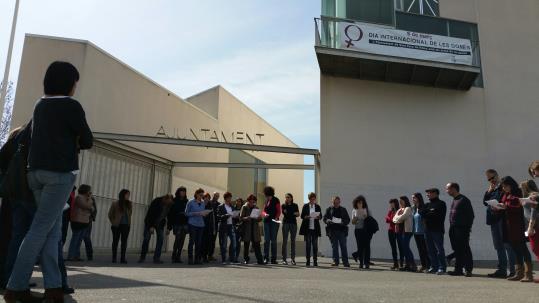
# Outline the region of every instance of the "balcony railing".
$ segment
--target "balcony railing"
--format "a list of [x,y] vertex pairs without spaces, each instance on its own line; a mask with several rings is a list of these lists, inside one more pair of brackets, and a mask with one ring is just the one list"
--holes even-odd
[[[437,86],[458,89],[469,89],[471,85],[482,86],[480,74],[481,63],[480,46],[476,24],[453,20],[401,12],[395,12],[395,25],[380,24],[332,17],[315,18],[315,43],[320,66],[322,71],[332,74],[338,74],[343,71],[342,75],[391,82],[401,82],[431,86]],[[382,28],[412,32],[429,35],[435,35],[469,40],[472,48],[472,64],[447,63],[424,59],[411,58],[383,55],[342,47],[339,26],[341,22],[358,23],[367,23]],[[340,61],[339,57],[348,57]],[[355,70],[359,71],[354,76]]]

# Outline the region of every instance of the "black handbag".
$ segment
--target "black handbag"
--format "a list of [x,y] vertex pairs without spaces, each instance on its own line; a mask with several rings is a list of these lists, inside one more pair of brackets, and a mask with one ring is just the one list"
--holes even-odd
[[377,222],[372,216],[369,216],[365,219],[364,224],[366,231],[370,233],[371,234],[375,234],[378,230],[379,232],[379,226]]

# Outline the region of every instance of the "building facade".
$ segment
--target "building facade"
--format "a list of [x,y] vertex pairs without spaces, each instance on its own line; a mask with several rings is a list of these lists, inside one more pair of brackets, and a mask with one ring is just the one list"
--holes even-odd
[[[76,66],[81,75],[74,98],[79,100],[85,110],[88,123],[94,132],[247,144],[297,147],[294,143],[269,124],[221,86],[215,87],[184,100],[88,41],[31,35],[27,35],[25,40],[13,113],[12,128],[27,122],[31,117],[35,103],[43,94],[42,79],[49,64],[57,60],[70,62]],[[232,192],[234,197],[244,198],[253,193],[262,198],[262,189],[267,185],[275,186],[278,198],[289,192],[300,199],[303,195],[303,171],[298,170],[227,168],[199,168],[175,167],[174,162],[266,163],[271,164],[304,164],[303,156],[299,155],[140,143],[97,140],[94,148],[80,154],[81,169],[76,185],[90,184],[97,201],[98,215],[92,235],[95,247],[102,249],[110,247],[112,240],[107,214],[109,207],[123,188],[129,189],[134,206],[133,220],[128,247],[133,250],[139,249],[142,241],[143,220],[149,203],[155,197],[174,192],[178,186],[186,186],[189,198],[199,186],[209,192]]]
[[[537,86],[539,75],[539,35],[539,1],[525,0],[517,3],[496,0],[322,0],[322,17],[317,20],[315,49],[321,72],[321,201],[325,207],[332,196],[339,195],[350,212],[352,199],[361,193],[366,196],[370,207],[381,228],[372,240],[373,258],[391,258],[384,219],[390,198],[424,191],[428,187],[438,187],[441,191],[449,181],[460,182],[462,192],[471,199],[475,212],[475,220],[471,237],[472,252],[477,260],[496,260],[482,198],[487,185],[483,172],[489,168],[497,169],[501,175],[510,175],[520,181],[528,178],[527,165],[538,157],[539,144],[535,138],[539,128]],[[355,239],[350,232],[349,251],[355,251]],[[323,253],[330,255],[330,244],[325,241]],[[442,193],[442,197],[450,206],[451,198]],[[446,236],[446,247],[449,252],[450,245]]]

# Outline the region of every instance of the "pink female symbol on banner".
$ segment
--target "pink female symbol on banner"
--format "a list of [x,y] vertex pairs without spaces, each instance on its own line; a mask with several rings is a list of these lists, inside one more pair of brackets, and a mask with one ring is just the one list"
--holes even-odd
[[[363,36],[363,32],[360,27],[354,24],[352,24],[345,27],[345,32],[344,30],[345,36],[349,39],[345,40],[345,41],[347,45],[346,47],[348,48],[354,45],[353,41],[354,42],[360,41],[361,40]],[[357,29],[357,31],[351,31],[351,27],[353,29]]]

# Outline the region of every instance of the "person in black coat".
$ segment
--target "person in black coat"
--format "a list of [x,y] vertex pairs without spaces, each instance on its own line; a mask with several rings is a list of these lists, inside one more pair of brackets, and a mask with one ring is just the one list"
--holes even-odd
[[350,218],[346,208],[342,207],[340,197],[337,196],[333,198],[333,205],[327,209],[323,220],[327,225],[326,232],[331,241],[333,250],[333,262],[332,266],[337,267],[339,264],[339,246],[341,251],[343,266],[346,267],[350,267],[347,248],[348,225],[350,222]]
[[313,258],[313,264],[316,268],[318,265],[317,261],[318,249],[318,238],[321,237],[321,228],[320,224],[321,212],[321,207],[317,203],[317,198],[316,194],[311,192],[308,196],[309,202],[303,206],[302,211],[300,216],[302,221],[299,234],[304,236],[306,244],[306,265],[308,268],[311,264],[311,255]]
[[[281,214],[281,204],[279,199],[275,195],[275,189],[269,185],[264,188],[265,202],[263,211],[264,217],[264,261],[267,265],[270,261],[272,265],[273,264],[277,264],[277,236],[280,225],[275,221],[279,221]],[[271,258],[270,255],[270,247],[271,249]]]
[[167,195],[154,199],[150,205],[144,221],[145,224],[144,229],[144,237],[140,256],[139,263],[143,263],[145,260],[152,234],[156,231],[157,238],[155,251],[153,260],[155,264],[161,264],[163,263],[160,258],[164,237],[164,230],[166,225],[167,217],[173,201],[172,195],[168,194]]
[[172,263],[183,263],[181,259],[181,255],[183,248],[186,236],[189,233],[187,217],[185,215],[185,209],[188,202],[186,191],[186,187],[180,186],[176,191],[174,200],[168,215],[167,222],[167,227],[169,231],[173,231],[175,237],[172,254]]
[[454,199],[452,203],[450,215],[450,227],[449,234],[452,248],[455,252],[455,257],[456,261],[454,271],[448,273],[451,275],[456,276],[464,276],[463,269],[467,272],[464,274],[468,277],[472,277],[473,263],[473,258],[469,243],[471,230],[474,219],[474,211],[470,200],[460,193],[460,186],[456,183],[449,183],[446,187],[446,192]]
[[[234,215],[234,207],[232,204],[232,195],[230,192],[226,192],[223,196],[225,202],[217,207],[217,216],[219,224],[219,241],[221,253],[222,260],[223,264],[234,263],[238,263],[236,251],[237,247],[236,246],[237,242],[233,219]],[[229,258],[227,261],[227,252],[228,240],[230,240],[229,254]]]

